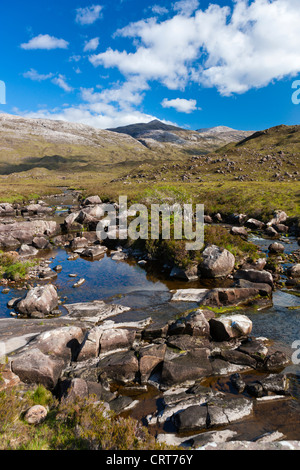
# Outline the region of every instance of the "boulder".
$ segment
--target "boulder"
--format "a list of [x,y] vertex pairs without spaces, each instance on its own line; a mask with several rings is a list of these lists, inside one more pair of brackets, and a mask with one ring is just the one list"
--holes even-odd
[[277,242],[273,242],[275,243],[270,244],[268,248],[268,249],[270,253],[283,253],[285,248],[283,244]]
[[225,277],[233,271],[235,263],[235,259],[234,255],[227,250],[220,248],[215,245],[209,245],[202,253],[202,261],[198,267],[198,271],[201,277],[208,278],[212,278]]
[[45,354],[52,356],[61,358],[68,362],[75,359],[78,353],[79,347],[83,339],[83,332],[80,327],[72,326],[65,326],[67,327],[62,327],[42,333],[36,338],[33,345]]
[[293,266],[288,268],[287,270],[287,274],[289,277],[296,278],[300,278],[300,263],[294,265]]
[[248,336],[251,334],[252,328],[252,322],[247,316],[238,314],[233,314],[235,315],[223,316],[217,318],[213,318],[209,321],[211,337],[216,341],[227,341],[234,338],[238,338]]
[[212,374],[212,367],[209,359],[210,351],[206,348],[196,348],[183,355],[179,355],[170,360],[165,359],[163,363],[161,378],[162,386],[171,386],[191,380],[203,378]]
[[28,424],[34,424],[36,425],[42,423],[46,418],[48,413],[46,408],[44,406],[40,405],[35,405],[30,408],[25,414],[24,419]]
[[236,272],[234,276],[235,279],[242,279],[247,280],[254,283],[267,284],[268,284],[273,287],[273,278],[272,274],[267,271],[263,270],[259,271],[260,270],[250,269],[241,269]]
[[149,378],[151,374],[156,367],[163,362],[165,356],[166,350],[166,344],[154,344],[152,345],[146,346],[140,349],[138,357],[139,359],[139,368],[141,383],[145,383]]
[[170,277],[176,279],[182,280],[185,281],[189,281],[198,279],[198,270],[197,265],[185,269],[174,266],[171,271],[170,273]]
[[0,203],[0,216],[7,216],[14,215],[15,211],[15,210],[12,204],[8,203]]
[[95,196],[90,196],[86,198],[83,202],[84,207],[85,206],[92,205],[101,204],[102,202],[99,196],[97,195],[93,195]]
[[193,336],[204,336],[209,337],[209,325],[208,320],[214,316],[214,313],[208,310],[203,310],[199,309],[193,312],[192,312],[186,317],[176,321],[171,324],[169,328],[168,333],[170,335],[185,334]]
[[33,246],[28,245],[26,244],[22,244],[19,250],[19,256],[24,257],[32,257],[37,255],[38,254],[38,250]]
[[40,313],[42,316],[51,314],[51,312],[57,308],[58,304],[58,296],[55,287],[51,284],[44,286],[39,286],[31,289],[27,293],[14,307],[18,312],[29,317],[36,312]]
[[245,227],[232,227],[230,231],[231,234],[233,235],[237,235],[245,239],[249,238],[248,237],[248,232]]
[[106,373],[108,379],[123,384],[134,381],[139,371],[139,363],[134,351],[129,351],[123,352],[124,351],[109,355],[105,357],[99,361],[99,367],[101,371]]
[[84,248],[88,246],[88,240],[84,237],[76,237],[71,241],[70,246],[70,247],[72,250],[76,250],[80,248]]
[[49,246],[49,242],[45,237],[41,236],[37,237],[34,237],[32,244],[35,248],[40,249],[45,249]]
[[88,248],[86,248],[83,252],[82,250],[81,256],[84,257],[94,259],[98,258],[104,255],[104,254],[107,250],[107,247],[99,245],[95,245],[97,246],[92,246]]
[[268,226],[277,225],[282,223],[286,221],[288,217],[286,213],[284,211],[280,210],[276,210],[274,213],[274,217],[267,223]]
[[55,210],[54,209],[48,206],[41,204],[29,204],[22,209],[22,213],[25,212],[30,214],[28,215],[47,214],[51,213]]
[[246,227],[250,228],[252,230],[256,230],[263,229],[265,226],[266,225],[262,222],[256,219],[253,218],[249,218],[245,223]]
[[105,329],[102,334],[100,338],[100,351],[99,349],[100,357],[108,353],[116,350],[123,349],[127,350],[131,348],[135,338],[136,334],[137,333],[133,330],[120,329],[114,328],[109,329]]
[[59,359],[54,359],[44,354],[37,348],[33,348],[28,351],[18,356],[12,358],[11,369],[24,383],[31,383],[44,385],[47,389],[54,389],[62,372],[64,365],[64,361]]

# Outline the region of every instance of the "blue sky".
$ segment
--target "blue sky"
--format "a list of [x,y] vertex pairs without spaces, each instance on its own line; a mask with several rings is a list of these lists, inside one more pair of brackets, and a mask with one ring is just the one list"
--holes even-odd
[[6,83],[6,104],[0,104],[0,112],[41,118],[60,119],[88,124],[100,128],[107,128],[158,119],[192,129],[224,125],[238,129],[257,130],[281,124],[300,124],[300,106],[292,102],[292,84],[300,78],[300,17],[299,0],[256,0],[214,1],[182,0],[176,1],[152,0],[94,0],[51,0],[14,0],[2,3],[0,21],[1,55],[0,79]]

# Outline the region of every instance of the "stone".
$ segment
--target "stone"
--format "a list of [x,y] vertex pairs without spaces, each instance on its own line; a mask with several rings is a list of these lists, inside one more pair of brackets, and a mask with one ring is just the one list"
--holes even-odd
[[73,250],[75,250],[79,248],[83,248],[87,247],[88,243],[88,240],[84,237],[76,237],[71,241],[70,246],[70,248]]
[[146,346],[140,349],[138,354],[139,364],[139,370],[141,379],[141,383],[145,383],[149,378],[151,374],[156,367],[163,362],[165,356],[166,350],[166,344],[160,344],[158,345],[152,345]]
[[281,370],[286,366],[288,365],[290,361],[284,353],[280,351],[276,351],[276,352],[266,357],[266,358],[263,365],[264,370],[266,370],[272,372],[277,372]]
[[34,424],[36,425],[42,423],[46,418],[48,413],[46,408],[44,406],[40,405],[35,405],[30,408],[25,414],[24,419],[28,424]]
[[263,229],[265,226],[266,225],[262,222],[256,219],[252,218],[249,218],[245,223],[246,226],[252,230],[254,230]]
[[249,395],[254,396],[252,397],[258,398],[262,397],[264,395],[264,391],[262,385],[258,382],[253,382],[249,384],[247,384],[246,389]]
[[78,354],[79,347],[83,339],[83,332],[81,328],[76,326],[67,326],[58,328],[44,332],[37,336],[33,343],[35,347],[36,347],[45,354],[52,356],[61,358],[68,362],[76,358]]
[[38,250],[33,246],[28,245],[26,244],[22,244],[19,250],[19,256],[24,257],[32,257],[37,255],[38,254]]
[[33,246],[38,249],[45,249],[49,246],[49,242],[45,237],[41,236],[37,237],[34,237],[33,241],[32,242]]
[[227,250],[220,248],[215,245],[211,245],[206,247],[202,253],[202,261],[198,267],[198,271],[201,277],[208,278],[212,278],[225,277],[233,271],[235,263],[235,259],[234,255]]
[[189,281],[198,279],[198,270],[197,265],[185,269],[174,266],[171,271],[170,273],[170,277],[176,279],[182,280],[185,281]]
[[80,278],[73,286],[73,288],[77,288],[81,286],[86,282],[84,278]]
[[79,319],[85,321],[92,322],[96,323],[104,320],[110,317],[115,316],[125,311],[131,310],[130,308],[121,305],[107,304],[103,301],[98,301],[86,302],[70,304],[65,304],[64,306],[68,313],[68,315],[64,318],[69,319]]
[[239,392],[237,393],[243,393],[246,387],[246,384],[242,377],[239,373],[235,373],[230,377],[230,381],[235,389]]
[[245,239],[249,238],[248,237],[248,232],[245,227],[232,227],[230,231],[231,234],[233,235],[237,235]]
[[56,309],[58,305],[58,297],[56,288],[51,284],[44,286],[40,286],[30,289],[25,295],[14,307],[18,312],[22,314],[30,317],[33,312],[38,312],[44,315],[49,315],[52,311]]
[[240,269],[235,273],[234,278],[237,279],[243,279],[256,283],[268,284],[273,287],[273,278],[272,274],[267,271],[263,270],[259,271],[260,270],[250,269]]
[[102,202],[99,196],[97,195],[93,195],[95,196],[90,196],[86,198],[83,202],[83,205],[86,206],[90,205],[101,204]]
[[256,368],[256,360],[250,356],[238,350],[223,349],[219,352],[218,356],[222,359],[226,361],[234,364],[248,366],[254,369]]
[[299,263],[292,266],[287,269],[287,274],[289,277],[296,278],[300,278],[300,263]]
[[232,423],[248,416],[253,412],[253,403],[252,401],[242,397],[231,397],[224,394],[223,396],[215,397],[208,401],[207,406],[207,410],[208,414],[207,421],[209,427],[213,426],[217,426]]
[[164,359],[161,376],[161,383],[165,386],[171,386],[191,380],[203,378],[212,374],[212,367],[209,358],[210,351],[206,348],[198,348],[190,351],[186,354],[180,355],[171,360]]
[[124,349],[128,350],[132,347],[136,334],[135,330],[130,330],[113,328],[104,330],[100,338],[100,347],[99,352],[100,356],[104,355],[115,350]]
[[178,433],[187,432],[197,431],[201,431],[207,428],[207,408],[205,405],[199,406],[200,405],[191,406],[184,410],[175,414],[173,418],[173,422],[176,428]]
[[83,257],[94,259],[98,258],[104,255],[104,254],[107,250],[107,247],[99,245],[97,245],[85,249],[81,254],[82,258]]
[[11,369],[20,379],[23,383],[31,383],[40,384],[51,390],[54,389],[62,372],[64,365],[64,361],[59,359],[54,359],[44,354],[37,348],[33,348],[16,357],[13,357],[11,363]]
[[252,321],[245,315],[236,314],[234,315],[224,316],[224,315],[218,318],[213,318],[209,321],[210,327],[210,332],[212,339],[218,342],[231,340],[229,339],[244,337],[250,335],[252,328]]
[[279,237],[278,233],[274,227],[269,226],[265,229],[265,233],[268,237],[273,238]]
[[125,352],[118,352],[107,356],[102,359],[100,359],[99,364],[100,370],[106,373],[108,379],[121,384],[125,384],[128,382],[132,382],[136,379],[139,369],[139,363],[134,351],[127,351]]
[[289,386],[289,382],[285,374],[271,374],[269,376],[259,380],[258,382],[262,385],[264,392],[268,393],[269,392],[274,393],[280,395],[284,395],[288,394]]
[[272,253],[283,253],[285,248],[283,244],[277,242],[273,242],[268,248],[269,252]]
[[284,211],[280,210],[276,210],[275,212],[274,210],[274,217],[266,224],[269,226],[280,224],[286,221],[288,217],[286,213]]

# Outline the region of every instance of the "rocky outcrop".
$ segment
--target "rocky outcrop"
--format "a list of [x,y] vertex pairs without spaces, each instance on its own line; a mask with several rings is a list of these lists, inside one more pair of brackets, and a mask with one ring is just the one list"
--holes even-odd
[[5,248],[11,246],[18,246],[22,244],[31,244],[34,238],[38,236],[45,236],[50,237],[55,235],[59,233],[60,229],[58,225],[55,221],[37,220],[31,220],[33,221],[16,222],[9,224],[0,224],[0,246]]

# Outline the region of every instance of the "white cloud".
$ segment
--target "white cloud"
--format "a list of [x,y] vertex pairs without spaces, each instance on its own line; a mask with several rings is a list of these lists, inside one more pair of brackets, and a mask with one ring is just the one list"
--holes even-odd
[[197,0],[180,0],[173,5],[173,9],[187,16],[190,16],[199,6],[199,1]]
[[132,23],[116,33],[121,36],[133,39],[135,51],[131,52],[114,50],[110,48],[100,54],[91,56],[90,61],[95,66],[101,65],[107,68],[116,67],[127,79],[133,76],[138,76],[146,82],[155,80],[172,90],[178,89],[184,90],[188,83],[195,82],[204,87],[216,87],[222,96],[234,93],[244,93],[250,89],[267,86],[272,81],[295,75],[300,71],[300,12],[298,0],[254,0],[250,4],[245,0],[235,0],[232,8],[211,4],[206,10],[196,9],[199,3],[194,0],[183,0],[172,6],[179,13],[161,22],[156,17]]
[[125,126],[133,123],[140,122],[147,123],[152,120],[156,119],[157,117],[134,110],[128,111],[119,111],[113,107],[109,108],[104,106],[96,112],[89,109],[89,105],[84,105],[84,104],[77,107],[70,107],[60,110],[40,110],[36,112],[29,112],[21,113],[20,111],[17,113],[30,118],[35,118],[60,120],[85,124],[97,128],[102,129],[113,128],[121,126]]
[[68,92],[72,92],[73,90],[74,89],[70,86],[68,84],[66,81],[66,77],[60,74],[61,75],[57,75],[59,76],[52,79],[52,83],[58,86],[64,90],[64,91]]
[[90,40],[85,42],[84,51],[85,52],[90,51],[94,51],[98,48],[99,44],[99,37],[95,37],[97,38],[90,39]]
[[189,114],[194,111],[198,109],[197,106],[197,101],[192,99],[189,100],[177,98],[178,99],[167,100],[169,99],[164,99],[161,104],[163,108],[174,108],[176,111],[185,113]]
[[29,71],[24,73],[23,76],[24,78],[28,78],[33,81],[39,81],[37,82],[43,81],[49,79],[53,77],[53,75],[52,73],[46,74],[40,74],[34,69],[30,69]]
[[49,35],[48,34],[44,35],[41,34],[33,38],[27,43],[25,43],[21,44],[21,48],[27,50],[31,50],[42,49],[46,50],[61,49],[67,49],[69,44],[68,42],[63,39],[59,39]]
[[154,5],[151,9],[151,10],[154,14],[161,15],[166,14],[168,13],[168,9],[159,5]]
[[80,8],[76,9],[76,22],[82,25],[90,25],[94,23],[99,19],[101,18],[102,14],[101,14],[103,7],[99,5],[92,5],[92,6],[84,8]]

